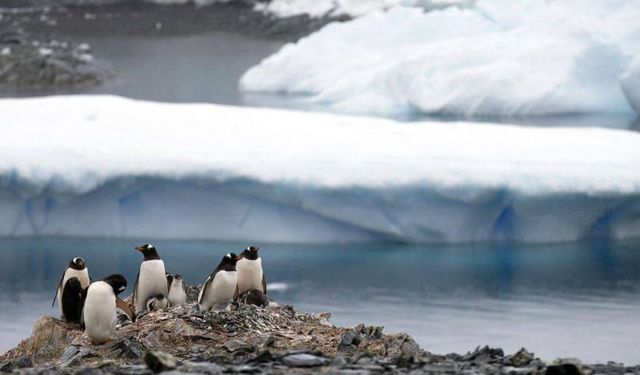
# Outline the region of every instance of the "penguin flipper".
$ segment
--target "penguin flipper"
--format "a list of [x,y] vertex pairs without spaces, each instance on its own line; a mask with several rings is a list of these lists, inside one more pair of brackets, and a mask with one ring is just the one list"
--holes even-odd
[[205,297],[206,299],[206,292],[208,287],[211,283],[213,280],[215,276],[214,274],[210,274],[207,278],[203,286],[200,295],[199,293],[198,304],[200,304]]
[[121,299],[117,297],[116,298],[116,308],[120,310],[124,313],[130,318],[132,322],[135,322],[135,315],[129,305]]
[[236,284],[233,300],[233,301],[237,301],[239,297],[239,289],[237,284]]
[[267,295],[267,287],[265,276],[263,271],[262,280],[263,294]]
[[137,298],[137,293],[136,293],[138,285],[140,273],[139,271],[136,277],[136,280],[134,284],[132,295],[132,299],[131,299],[133,306],[136,306]]
[[66,272],[66,270],[65,268],[65,272],[63,272],[59,282],[55,291],[51,307],[54,307],[58,294],[59,293],[61,288],[62,288],[62,281],[64,280],[64,276]]

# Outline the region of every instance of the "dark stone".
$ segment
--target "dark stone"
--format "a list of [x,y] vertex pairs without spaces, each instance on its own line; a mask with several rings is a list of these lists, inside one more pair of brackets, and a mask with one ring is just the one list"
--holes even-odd
[[240,351],[243,352],[249,352],[253,350],[252,346],[242,341],[234,339],[232,339],[227,341],[224,345],[227,350],[232,353]]
[[251,361],[252,362],[266,363],[273,362],[275,359],[271,352],[269,350],[265,350],[258,353]]
[[120,358],[132,360],[135,360],[143,357],[145,350],[141,344],[134,342],[131,338],[125,337],[113,342],[109,345],[110,347],[111,355],[115,358]]
[[33,366],[33,364],[32,360],[28,357],[22,357],[17,359],[3,363],[0,366],[0,372],[10,372],[16,369],[25,368],[27,368]]
[[215,363],[209,362],[186,362],[179,366],[177,370],[183,371],[189,373],[198,373],[212,375],[222,374],[224,370],[222,367]]
[[157,351],[149,351],[145,354],[144,359],[145,363],[152,372],[157,373],[164,371],[172,370],[177,367],[177,362],[175,358],[169,354]]
[[568,363],[557,365],[551,365],[547,367],[545,374],[548,375],[581,375],[581,372],[576,365]]
[[512,365],[518,367],[523,367],[528,365],[532,362],[535,357],[533,353],[528,352],[525,348],[521,348],[518,352],[505,358],[505,364]]
[[502,349],[496,348],[492,348],[488,346],[478,347],[472,352],[467,353],[467,354],[461,357],[463,361],[475,362],[484,363],[501,362],[504,357],[504,353]]
[[283,364],[289,367],[313,367],[322,366],[330,362],[329,360],[323,357],[318,356],[314,354],[306,353],[296,353],[283,356],[280,360]]

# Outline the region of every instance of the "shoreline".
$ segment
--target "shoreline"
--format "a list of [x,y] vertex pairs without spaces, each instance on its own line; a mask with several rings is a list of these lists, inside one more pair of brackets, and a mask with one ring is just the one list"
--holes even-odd
[[[458,373],[471,374],[640,374],[640,366],[627,366],[617,363],[587,365],[576,359],[560,359],[546,363],[524,348],[515,353],[507,355],[500,348],[480,347],[463,355],[454,353],[443,355],[433,354],[423,349],[407,334],[383,334],[383,328],[360,324],[352,328],[336,327],[329,322],[330,313],[309,314],[298,312],[291,306],[285,305],[265,309],[243,304],[220,311],[199,312],[196,303],[191,303],[166,310],[148,313],[133,323],[120,321],[116,337],[104,345],[92,345],[79,329],[52,317],[43,316],[36,322],[32,336],[0,356],[0,371],[18,374],[80,373],[103,374],[144,374],[174,370],[173,374],[186,373],[299,373],[373,374],[377,373],[446,374]],[[192,286],[189,291],[190,300],[194,297]]]

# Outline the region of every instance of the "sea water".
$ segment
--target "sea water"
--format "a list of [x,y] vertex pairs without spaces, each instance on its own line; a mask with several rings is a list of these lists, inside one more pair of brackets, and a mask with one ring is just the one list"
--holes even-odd
[[[293,305],[301,312],[332,312],[331,322],[341,326],[351,326],[361,323],[384,326],[387,333],[406,332],[412,335],[425,350],[440,354],[451,352],[463,353],[480,345],[500,346],[507,352],[514,352],[523,346],[545,360],[561,357],[577,357],[588,362],[619,361],[629,365],[640,363],[640,250],[640,244],[587,243],[566,245],[532,246],[509,244],[452,246],[412,246],[397,244],[369,243],[371,244],[295,245],[264,244],[260,250],[271,297],[280,303]],[[134,247],[151,240],[166,263],[167,272],[182,274],[187,283],[201,283],[228,251],[239,252],[250,243],[225,243],[206,241],[154,241],[150,239],[119,239],[56,237],[0,238],[0,304],[0,351],[7,350],[29,335],[32,325],[40,315],[58,316],[57,307],[51,308],[55,288],[68,261],[77,255],[85,258],[92,278],[96,280],[113,273],[122,273],[130,283],[125,296],[131,292],[141,258]]]

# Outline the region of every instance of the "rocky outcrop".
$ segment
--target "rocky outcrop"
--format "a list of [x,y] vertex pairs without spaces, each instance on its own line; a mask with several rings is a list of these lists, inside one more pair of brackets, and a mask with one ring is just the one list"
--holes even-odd
[[330,314],[309,314],[297,312],[290,306],[263,308],[250,305],[231,305],[221,311],[201,312],[195,303],[143,315],[134,323],[121,321],[116,335],[111,342],[101,345],[92,345],[79,327],[70,325],[52,317],[43,316],[34,324],[33,335],[0,357],[0,370],[20,374],[78,373],[107,374],[148,374],[158,372],[219,374],[224,373],[315,373],[319,372],[353,374],[385,373],[476,374],[562,374],[621,373],[640,374],[640,367],[628,368],[611,363],[603,367],[584,365],[572,362],[560,362],[548,365],[524,349],[512,355],[505,355],[502,350],[485,347],[466,354],[435,355],[421,349],[411,337],[405,334],[384,334],[382,327],[370,327],[362,324],[352,328],[335,327],[329,321]]
[[98,85],[113,76],[113,72],[92,55],[90,46],[86,44],[72,45],[71,43],[58,41],[53,39],[41,40],[10,28],[0,29],[0,86],[23,87],[82,87]]

